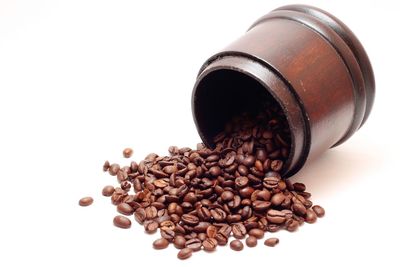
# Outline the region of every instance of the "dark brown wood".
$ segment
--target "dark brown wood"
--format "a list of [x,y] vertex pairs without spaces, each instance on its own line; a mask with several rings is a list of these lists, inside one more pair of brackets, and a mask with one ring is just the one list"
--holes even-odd
[[374,77],[369,59],[362,46],[353,33],[335,17],[317,8],[301,5],[293,5],[279,8],[264,16],[254,23],[246,34],[209,59],[200,70],[193,92],[192,103],[193,116],[200,135],[205,144],[212,146],[212,138],[221,128],[226,120],[240,110],[248,108],[260,101],[260,92],[271,95],[279,103],[286,115],[292,134],[292,143],[290,156],[284,168],[286,176],[290,176],[297,172],[307,160],[317,156],[324,151],[347,140],[366,120],[372,108],[375,88]]

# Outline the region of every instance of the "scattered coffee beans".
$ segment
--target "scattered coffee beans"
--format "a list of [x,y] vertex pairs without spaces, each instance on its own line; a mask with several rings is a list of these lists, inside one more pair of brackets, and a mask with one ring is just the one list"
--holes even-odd
[[[117,178],[118,187],[106,186],[101,193],[105,196],[111,196],[111,202],[117,206],[117,211],[126,216],[134,215],[135,220],[142,225],[147,233],[153,233],[160,229],[161,238],[154,241],[153,247],[157,249],[166,248],[170,242],[180,250],[177,256],[180,260],[190,258],[193,252],[201,250],[212,251],[221,246],[228,244],[231,235],[236,239],[230,242],[231,249],[238,251],[243,249],[242,239],[246,238],[246,246],[251,247],[257,246],[257,239],[262,239],[265,232],[275,232],[282,229],[292,232],[297,230],[304,222],[313,223],[326,212],[323,208],[310,202],[311,194],[307,192],[305,184],[282,179],[281,174],[290,151],[290,131],[283,114],[277,104],[271,103],[259,113],[246,113],[233,118],[214,139],[215,147],[211,149],[200,143],[195,150],[186,147],[180,148],[172,146],[168,149],[170,156],[162,156],[152,153],[139,162],[132,161],[129,165],[122,167],[116,163],[110,164],[107,160],[102,167],[104,171]],[[114,218],[114,224],[121,228],[129,228],[132,222],[126,217],[119,215]],[[276,238],[268,238],[264,244],[268,246],[274,246],[280,241]],[[132,154],[132,149],[125,149],[122,154],[128,159]]]
[[92,204],[93,202],[93,198],[91,197],[84,197],[79,200],[79,205],[82,206],[88,206]]
[[265,240],[264,244],[267,246],[272,247],[276,246],[279,242],[279,239],[277,238],[269,238]]

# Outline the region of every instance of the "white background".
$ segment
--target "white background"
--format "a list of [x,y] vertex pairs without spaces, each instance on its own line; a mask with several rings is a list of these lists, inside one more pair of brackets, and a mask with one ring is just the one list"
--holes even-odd
[[[305,182],[313,196],[313,201],[325,207],[328,215],[313,225],[306,225],[295,233],[280,232],[273,235],[282,240],[276,248],[265,247],[262,243],[256,248],[235,252],[225,247],[212,254],[196,253],[188,262],[177,261],[175,248],[159,251],[153,250],[151,244],[158,235],[148,236],[135,221],[131,230],[116,229],[111,222],[116,212],[109,199],[101,196],[102,186],[116,182],[100,170],[105,159],[126,163],[121,154],[123,147],[134,147],[134,159],[138,160],[150,152],[165,154],[169,145],[193,146],[200,141],[191,118],[190,95],[198,69],[208,57],[241,35],[258,17],[290,1],[118,1],[54,0],[26,1],[0,0],[0,217],[0,266],[138,266],[138,260],[151,261],[145,265],[206,266],[242,266],[246,264],[269,266],[276,264],[318,266],[362,265],[399,266],[399,167],[399,92],[398,83],[400,55],[398,10],[392,1],[303,1],[329,11],[345,22],[357,35],[367,50],[374,68],[377,87],[376,101],[371,115],[365,126],[343,145],[327,152],[317,160],[308,164],[293,179]],[[77,205],[79,198],[87,195],[95,196],[95,204],[85,209]]]

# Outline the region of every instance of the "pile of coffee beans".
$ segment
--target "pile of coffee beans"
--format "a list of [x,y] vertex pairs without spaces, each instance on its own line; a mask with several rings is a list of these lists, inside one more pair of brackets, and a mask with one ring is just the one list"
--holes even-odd
[[[230,237],[235,239],[229,243],[231,250],[239,251],[243,249],[243,238],[248,247],[257,246],[257,240],[263,238],[265,232],[274,233],[281,229],[293,232],[305,222],[312,223],[324,215],[324,209],[319,206],[314,206],[304,184],[282,179],[281,174],[290,151],[290,132],[281,110],[275,105],[270,105],[267,110],[254,114],[246,113],[233,118],[225,127],[223,131],[214,138],[215,148],[211,149],[199,143],[195,150],[173,146],[169,148],[170,156],[161,156],[151,153],[138,163],[133,160],[128,167],[105,162],[103,170],[116,177],[120,186],[116,187],[109,185],[105,186],[102,192],[104,196],[111,197],[112,204],[116,205],[120,214],[114,218],[114,225],[121,228],[131,228],[131,221],[127,216],[133,215],[136,221],[143,226],[147,233],[154,233],[160,230],[161,237],[153,242],[154,249],[165,249],[170,243],[180,250],[177,256],[181,260],[191,257],[192,253],[200,250],[213,251],[218,247],[228,244]],[[270,237],[263,242],[267,246],[275,246],[280,240]],[[123,153],[125,157],[131,157],[132,149],[126,149]]]

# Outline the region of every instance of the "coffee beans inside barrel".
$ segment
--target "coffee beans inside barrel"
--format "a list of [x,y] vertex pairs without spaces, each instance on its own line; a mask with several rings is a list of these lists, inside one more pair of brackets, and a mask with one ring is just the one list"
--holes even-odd
[[[125,217],[133,214],[136,221],[144,226],[146,232],[153,233],[160,229],[161,238],[152,243],[156,249],[166,248],[170,242],[179,249],[178,258],[185,259],[191,256],[193,252],[200,250],[212,251],[219,245],[227,245],[231,236],[236,239],[230,242],[230,248],[238,251],[243,249],[243,244],[239,239],[245,239],[249,248],[257,245],[257,239],[264,238],[264,232],[275,232],[281,229],[294,231],[305,222],[312,223],[319,217],[323,216],[325,212],[322,207],[313,205],[304,184],[283,180],[280,175],[289,153],[290,143],[289,129],[282,113],[277,106],[270,105],[267,112],[255,114],[244,114],[235,118],[225,126],[224,131],[214,137],[215,148],[211,149],[199,143],[196,149],[180,148],[172,145],[169,149],[170,156],[162,156],[152,153],[138,163],[134,161],[128,166],[122,167],[118,164],[105,163],[102,169],[117,177],[120,186],[113,190],[107,186],[103,190],[103,195],[110,196],[112,202],[123,216],[117,216],[114,220],[115,225],[122,228],[130,228],[130,220]],[[266,245],[273,246],[279,242],[275,238],[266,240]]]

